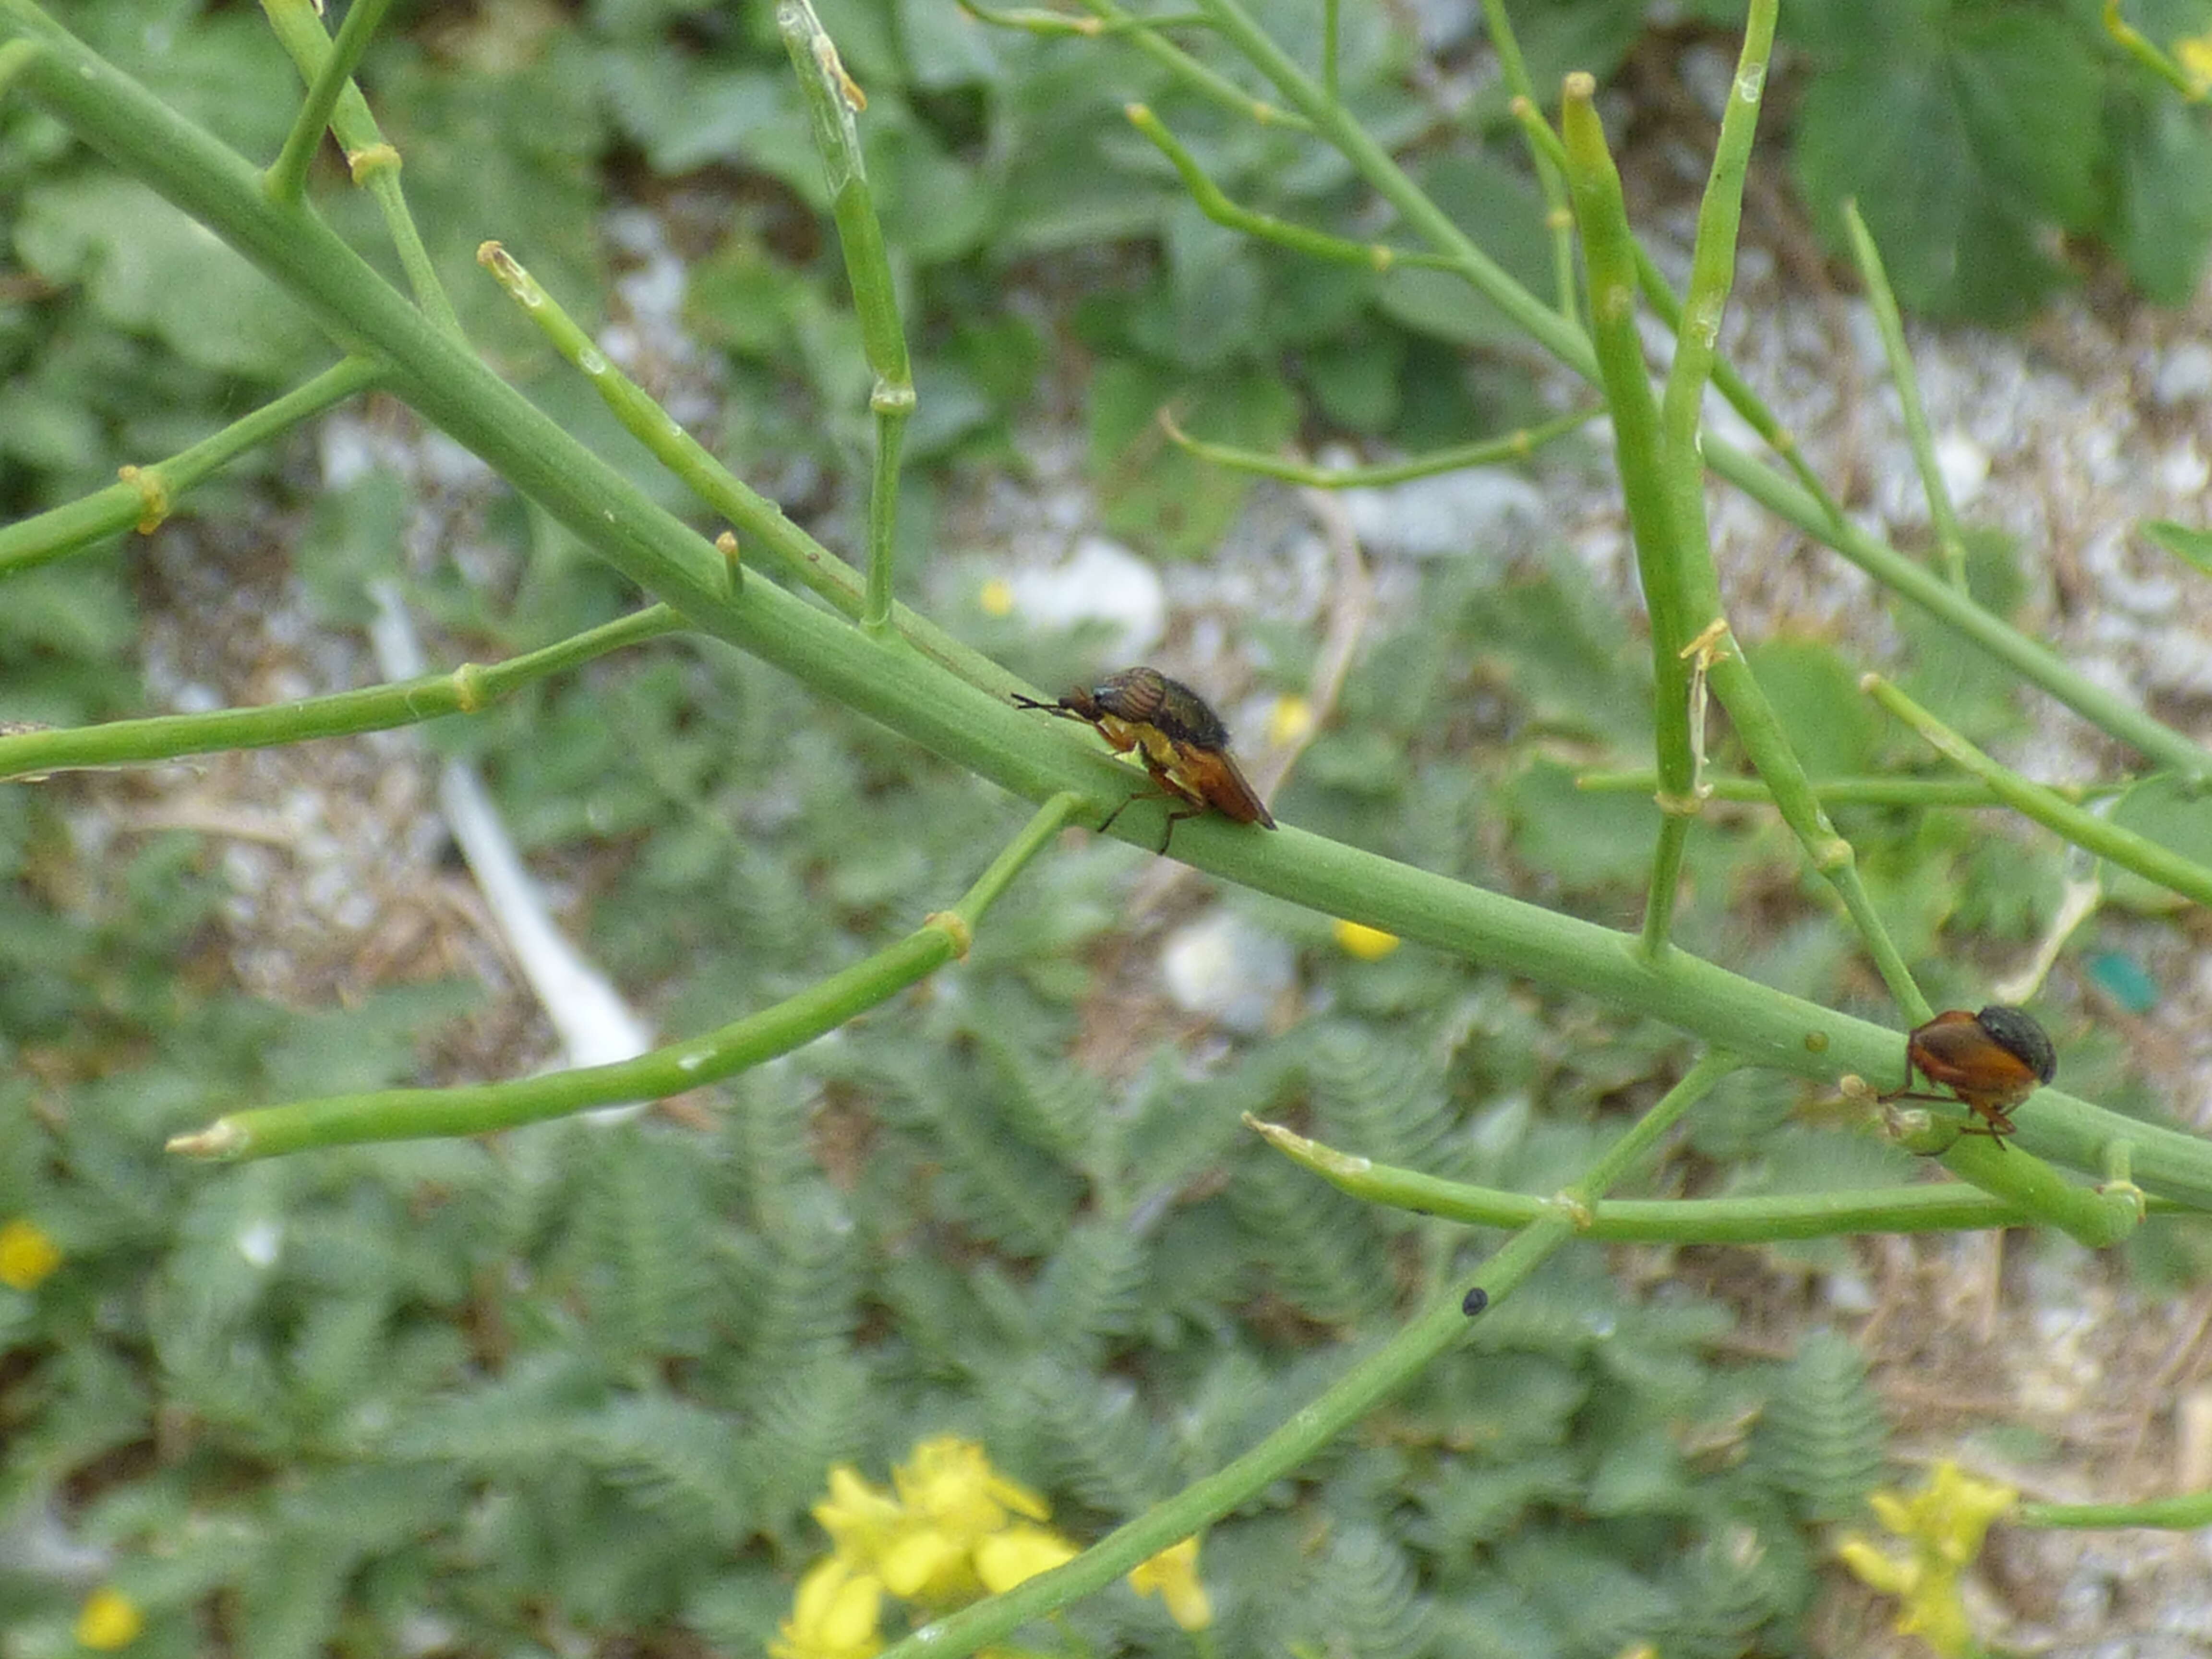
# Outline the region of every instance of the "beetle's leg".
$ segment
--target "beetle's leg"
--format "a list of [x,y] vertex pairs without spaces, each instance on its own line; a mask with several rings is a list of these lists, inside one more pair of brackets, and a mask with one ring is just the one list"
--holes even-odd
[[1096,828],[1094,833],[1103,836],[1128,805],[1138,799],[1145,797],[1149,792],[1140,792],[1127,797],[1110,812]]
[[1163,840],[1158,850],[1162,857],[1167,854],[1175,826],[1182,821],[1203,816],[1206,808],[1194,808],[1184,811],[1166,813]]

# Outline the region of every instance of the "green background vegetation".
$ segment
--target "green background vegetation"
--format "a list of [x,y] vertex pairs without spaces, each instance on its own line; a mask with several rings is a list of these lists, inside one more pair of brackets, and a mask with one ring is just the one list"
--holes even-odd
[[[288,1008],[244,995],[230,981],[221,914],[228,888],[206,842],[182,831],[87,844],[75,830],[100,784],[0,788],[0,1215],[35,1217],[68,1264],[33,1296],[0,1291],[0,1514],[60,1507],[150,1613],[136,1653],[755,1651],[822,1544],[806,1510],[831,1463],[875,1476],[929,1434],[961,1431],[1048,1496],[1057,1525],[1088,1539],[1241,1453],[1492,1241],[1322,1190],[1241,1128],[1244,1110],[1379,1160],[1547,1194],[1574,1178],[1688,1059],[1684,1038],[1416,948],[1349,960],[1330,945],[1327,919],[1237,891],[1224,900],[1297,943],[1303,984],[1324,1012],[1197,1060],[1164,1036],[1110,1078],[1071,1069],[1131,855],[1104,845],[1038,863],[956,967],[838,1036],[716,1091],[713,1124],[547,1125],[487,1144],[431,1142],[212,1170],[163,1157],[163,1140],[246,1104],[422,1081],[423,1041],[480,994],[455,981],[378,990],[357,1007]],[[1337,225],[1364,201],[1348,164],[1182,96],[1151,62],[1116,43],[980,29],[943,0],[823,6],[823,17],[866,90],[864,131],[922,391],[907,509],[908,570],[942,554],[935,485],[1012,460],[1042,379],[1080,357],[1093,475],[1108,525],[1163,559],[1212,550],[1249,487],[1159,447],[1154,412],[1181,398],[1185,424],[1238,443],[1347,433],[1414,450],[1466,441],[1532,416],[1503,324],[1437,301],[1436,273],[1304,264],[1200,216],[1159,155],[1127,127],[1122,105],[1168,112],[1177,134],[1238,203],[1303,222]],[[1486,1319],[1477,1343],[1208,1535],[1222,1653],[1673,1655],[1795,1650],[1814,1592],[1820,1525],[1850,1515],[1880,1471],[1887,1436],[1850,1346],[1817,1330],[1790,1359],[1719,1364],[1736,1316],[1691,1251],[1677,1278],[1628,1291],[1574,1248]],[[827,510],[864,499],[866,379],[806,120],[766,9],[610,3],[403,17],[362,77],[472,340],[570,428],[674,503],[472,262],[495,234],[580,313],[609,276],[594,216],[616,200],[660,213],[693,261],[687,319],[723,356],[720,428],[699,434],[748,476],[815,476]],[[711,641],[682,641],[540,684],[435,739],[479,757],[531,851],[617,872],[591,908],[589,946],[617,981],[647,994],[663,1029],[699,1030],[791,994],[913,927],[1019,821],[1005,797]],[[2200,114],[2100,47],[2091,5],[1793,5],[1782,153],[1820,213],[1856,194],[1908,307],[2008,320],[2086,270],[2111,268],[2154,299],[2192,291],[2212,233],[2212,149]],[[1445,562],[1356,674],[1279,808],[1285,822],[1455,877],[1632,928],[1657,817],[1645,798],[1575,793],[1573,777],[1650,758],[1650,669],[1620,605],[1565,556]],[[316,333],[265,279],[18,100],[0,102],[0,508],[12,520],[103,486],[121,462],[179,450],[328,361]],[[276,524],[325,623],[357,624],[365,579],[400,575],[460,655],[496,659],[629,608],[625,586],[532,509],[496,509],[498,583],[407,578],[394,551],[407,502],[391,477],[322,495],[294,438],[255,453],[185,504],[196,520]],[[1996,953],[2015,954],[2048,926],[2063,852],[1984,820],[1859,807],[1838,813],[1876,903],[1938,1006],[1972,1000]],[[1813,1001],[1893,1018],[1848,933],[1802,872],[1796,843],[1762,811],[1693,837],[1682,946]],[[1371,10],[1346,15],[1343,99],[1461,224],[1540,291],[1549,268],[1540,203],[1501,100],[1448,114],[1409,88],[1407,42]],[[12,579],[0,600],[0,717],[72,724],[137,713],[143,544],[134,538]],[[253,12],[192,6],[88,5],[66,21],[192,118],[264,161],[281,143],[296,80]],[[1805,1125],[1802,1091],[1771,1073],[1734,1079],[1637,1193],[1846,1188],[1911,1180],[1915,1160]],[[1760,645],[1753,665],[1815,775],[1911,769],[1922,752],[1892,726],[1835,715],[1863,666],[1820,641]],[[1734,23],[1715,4],[1650,36],[1644,7],[1547,4],[1524,43],[1539,85]],[[2024,729],[2002,672],[1913,615],[1885,666],[1986,744]],[[27,1653],[65,1627],[80,1585],[0,1564],[0,1626]],[[2072,1092],[2149,1114],[2117,1043],[2081,1020],[2056,1032]],[[1117,1590],[1071,1609],[1065,1642],[1177,1651],[1166,1620]],[[940,617],[1045,684],[1085,643]],[[2024,598],[2010,549],[1978,544],[1977,591],[2001,613]],[[2172,1231],[2130,1245],[2163,1283],[2192,1275],[2197,1246]],[[319,178],[318,203],[358,247],[377,244],[367,203]],[[1263,684],[1304,684],[1314,641],[1262,638]],[[1792,1262],[1838,1266],[1838,1243],[1775,1248]],[[1288,40],[1317,29],[1317,11],[1270,6]],[[999,303],[1018,282],[1050,302],[1048,319]]]

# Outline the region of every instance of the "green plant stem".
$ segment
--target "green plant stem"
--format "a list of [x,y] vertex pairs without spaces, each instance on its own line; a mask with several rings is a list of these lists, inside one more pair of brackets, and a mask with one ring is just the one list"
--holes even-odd
[[[2100,728],[2168,768],[2196,779],[2212,775],[2212,756],[2130,703],[2095,684],[1893,549],[1842,519],[1808,489],[1709,432],[1702,440],[1706,465],[1781,517],[1835,550],[1905,599],[1934,615],[2029,683],[2034,684]],[[1200,0],[1224,40],[1244,55],[1397,211],[1418,237],[1454,258],[1462,277],[1511,322],[1575,373],[1596,382],[1597,363],[1591,343],[1573,320],[1534,299],[1474,244],[1347,112],[1331,107],[1310,77],[1261,30],[1237,0]],[[1095,13],[1111,0],[1086,0]]]
[[1202,15],[1195,13],[1161,13],[1110,23],[1098,18],[1034,9],[997,9],[975,3],[974,0],[957,0],[962,10],[981,22],[1041,37],[1097,39],[1174,27],[1204,27],[1209,25]]
[[[482,244],[477,257],[566,361],[582,373],[617,419],[662,465],[713,511],[749,532],[743,556],[749,564],[814,592],[847,618],[859,621],[866,601],[865,582],[858,571],[788,523],[781,508],[740,480],[690,435],[653,398],[609,362],[587,333],[497,241]],[[918,613],[899,605],[893,612],[899,632],[915,649],[973,684],[1004,693],[1021,688],[1002,667]]]
[[2212,1525],[2212,1492],[2199,1492],[2185,1496],[2135,1503],[2066,1504],[2033,1503],[2021,1504],[2004,1517],[2011,1524],[2049,1529],[2100,1529],[2129,1528],[2193,1530]]
[[[1843,523],[1842,513],[1802,454],[1795,437],[1726,359],[1716,357],[1711,369],[1712,381],[1731,407],[1786,466],[1802,488],[1819,503],[1830,525]],[[1639,240],[1633,243],[1640,294],[1670,334],[1679,338],[1682,331],[1682,304]],[[1564,171],[1565,154],[1560,137],[1547,125],[1534,99],[1515,99],[1510,113],[1528,137],[1533,150]]]
[[1303,255],[1331,263],[1347,264],[1382,272],[1401,264],[1425,269],[1451,270],[1454,263],[1444,256],[1339,237],[1238,206],[1217,185],[1152,109],[1139,102],[1124,106],[1125,117],[1164,155],[1176,170],[1194,204],[1212,221],[1255,238],[1276,243]]
[[[1624,416],[1648,428],[1650,397],[1632,324],[1633,264],[1623,200],[1592,101],[1595,88],[1587,76],[1568,76],[1561,130],[1591,279],[1593,318],[1601,370],[1620,441],[1621,468],[1651,616],[1662,717],[1677,696],[1692,720],[1687,658],[1695,653],[1783,816],[1814,867],[1840,898],[1884,981],[1915,1025],[1931,1013],[1860,878],[1852,848],[1826,817],[1790,741],[1727,625],[1705,532],[1696,401],[1717,330],[1733,251],[1742,180],[1774,19],[1771,0],[1754,5],[1700,220],[1693,276],[1663,428],[1633,443]],[[1644,937],[1648,952],[1663,947],[1686,817],[1697,811],[1692,745],[1663,717],[1658,743],[1662,830]],[[1628,482],[1632,470],[1656,469],[1640,486]],[[1684,643],[1684,623],[1702,629],[1696,644]]]
[[307,172],[331,122],[332,112],[389,6],[392,0],[351,0],[335,44],[316,70],[279,156],[266,175],[266,186],[271,198],[282,205],[296,206],[301,198]]
[[[344,151],[354,181],[368,190],[377,204],[416,303],[435,324],[458,337],[460,324],[406,204],[401,182],[399,153],[385,138],[357,85],[347,78],[329,117],[330,127]],[[309,85],[321,85],[329,76],[333,50],[315,0],[262,0],[264,12],[282,45]]]
[[[1128,797],[1128,773],[1081,738],[947,673],[916,652],[885,651],[810,602],[759,580],[732,592],[721,556],[560,430],[429,323],[313,221],[277,213],[260,193],[253,171],[51,24],[29,0],[0,0],[0,30],[31,30],[43,47],[23,69],[22,86],[124,167],[216,230],[264,267],[334,331],[390,358],[404,392],[615,567],[653,588],[698,626],[1012,793],[1035,800],[1073,789],[1102,817]],[[1831,1081],[1846,1070],[1887,1079],[1902,1072],[1902,1035],[1797,1000],[1675,951],[1659,966],[1640,957],[1632,938],[1285,828],[1270,834],[1208,816],[1177,827],[1176,856],[1230,881],[1672,1024],[1765,1065]],[[2212,1209],[2212,1144],[2124,1119],[2048,1089],[2022,1109],[2020,1145],[2094,1171],[2113,1139],[2135,1141],[2146,1188]],[[1113,834],[1149,852],[1160,841],[1161,807],[1146,800],[1121,813]],[[812,545],[786,520],[782,533]]]
[[[1882,1232],[1916,1233],[2033,1224],[2026,1211],[1959,1183],[1903,1187],[1721,1199],[1609,1200],[1593,1206],[1584,1236],[1601,1242],[1747,1244]],[[1245,1121],[1278,1151],[1355,1198],[1440,1218],[1491,1227],[1516,1228],[1533,1222],[1559,1200],[1441,1179],[1340,1151],[1248,1115]],[[2176,1213],[2179,1206],[2156,1200],[2154,1212]]]
[[1844,223],[1899,402],[1905,429],[1923,483],[1946,579],[1958,592],[1966,592],[1966,550],[1955,511],[1936,456],[1932,437],[1904,331],[1903,321],[1878,248],[1853,199],[1844,202]]
[[[1551,234],[1554,301],[1559,316],[1574,320],[1577,285],[1573,225],[1564,158],[1548,127],[1544,133],[1554,141],[1549,147],[1532,142],[1531,155]],[[1502,83],[1511,95],[1510,106],[1524,106],[1534,115],[1536,126],[1542,127],[1541,104],[1503,0],[1480,0],[1486,31],[1498,60]]]
[[[922,1659],[925,1655],[964,1656],[1007,1637],[1021,1625],[1100,1590],[1153,1554],[1227,1515],[1311,1458],[1481,1326],[1463,1312],[1463,1291],[1456,1285],[1252,1449],[1122,1526],[1066,1565],[920,1629],[884,1651],[879,1659]],[[1506,1299],[1577,1230],[1573,1206],[1556,1203],[1507,1242],[1466,1281],[1481,1286],[1493,1307]],[[1674,1121],[1737,1063],[1708,1056],[1655,1105],[1647,1118],[1600,1158],[1589,1172],[1587,1201],[1593,1201]]]
[[1948,760],[1972,775],[1999,800],[2078,846],[2201,905],[2212,906],[2212,869],[2180,855],[2154,842],[2069,802],[2057,792],[2030,781],[1999,763],[1881,677],[1868,673],[1860,686],[1886,709],[1905,722]]
[[237,456],[378,382],[380,372],[373,362],[352,357],[173,456],[144,466],[121,468],[123,482],[0,529],[0,578],[36,568],[133,526],[148,533],[164,520],[179,497]]
[[384,1091],[257,1108],[228,1114],[202,1130],[171,1139],[167,1150],[185,1155],[237,1160],[276,1156],[313,1148],[405,1139],[472,1135],[536,1122],[600,1106],[662,1098],[722,1079],[814,1040],[967,953],[975,929],[992,904],[1065,824],[1079,799],[1071,793],[1048,799],[951,910],[933,915],[907,937],[767,1010],[630,1060],[501,1084],[439,1089]]
[[[1263,126],[1276,126],[1311,133],[1316,128],[1306,117],[1255,96],[1166,40],[1152,20],[1128,12],[1114,0],[1080,0],[1099,24],[1097,33],[1124,39],[1165,70],[1186,88]],[[959,0],[965,9],[988,19],[992,15],[964,0]],[[1210,27],[1214,20],[1208,15],[1200,21]]]
[[654,606],[492,666],[465,664],[447,673],[271,706],[121,720],[95,726],[0,735],[0,781],[35,777],[69,769],[167,761],[189,755],[275,746],[304,740],[394,728],[450,715],[478,712],[525,684],[621,649],[681,630],[682,619],[666,605]]
[[890,265],[854,118],[866,102],[843,69],[833,41],[806,0],[781,0],[775,15],[810,112],[816,148],[823,161],[830,198],[860,325],[865,357],[875,376],[869,400],[876,433],[870,497],[866,594],[860,623],[872,637],[884,637],[891,629],[899,470],[904,431],[916,404],[911,367]]
[[2101,10],[2101,22],[2109,37],[2132,59],[2166,83],[2189,102],[2201,104],[2207,100],[2209,92],[2195,80],[2174,59],[2130,25],[2122,17],[2119,0],[2105,0]]
[[1680,495],[1667,482],[1670,468],[1697,473],[1693,451],[1672,460],[1654,398],[1635,322],[1636,269],[1620,186],[1594,105],[1595,84],[1589,76],[1568,76],[1563,94],[1562,133],[1570,190],[1583,246],[1599,377],[1613,417],[1617,465],[1649,616],[1654,672],[1655,745],[1661,815],[1643,924],[1642,950],[1655,961],[1666,954],[1690,821],[1698,811],[1692,727],[1692,666],[1678,545],[1692,530],[1680,520]]
[[[1908,778],[1868,777],[1824,781],[1814,784],[1814,793],[1824,806],[1854,805],[1906,808],[1998,808],[2008,803],[1986,784],[1964,781]],[[1583,774],[1575,779],[1577,789],[1597,793],[1646,793],[1656,787],[1656,773],[1645,769]],[[1771,805],[1771,790],[1758,778],[1708,778],[1705,782],[1712,799],[1732,803]],[[2127,784],[2041,786],[2063,800],[2077,805],[2086,800],[2107,799],[2123,793]]]
[[1170,441],[1194,456],[1231,469],[1311,487],[1329,489],[1384,486],[1473,467],[1501,465],[1525,459],[1540,448],[1584,426],[1603,410],[1595,408],[1571,412],[1534,428],[1522,428],[1501,437],[1434,453],[1402,462],[1343,468],[1328,468],[1286,459],[1279,456],[1193,438],[1182,430],[1164,410],[1159,422]]

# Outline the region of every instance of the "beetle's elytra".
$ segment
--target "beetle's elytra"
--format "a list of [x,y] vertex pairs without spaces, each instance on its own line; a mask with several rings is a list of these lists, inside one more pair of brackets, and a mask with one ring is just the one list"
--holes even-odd
[[[2037,1020],[2019,1008],[1993,1004],[1974,1014],[1962,1010],[1946,1011],[1908,1034],[1908,1075],[1905,1085],[1881,1100],[1954,1100],[1966,1106],[1982,1121],[1964,1132],[1989,1134],[2002,1149],[2004,1139],[2017,1130],[2009,1112],[2057,1074],[2057,1056],[2050,1038]],[[1912,1091],[1911,1082],[1916,1071],[1930,1083],[1951,1090],[1950,1097]]]

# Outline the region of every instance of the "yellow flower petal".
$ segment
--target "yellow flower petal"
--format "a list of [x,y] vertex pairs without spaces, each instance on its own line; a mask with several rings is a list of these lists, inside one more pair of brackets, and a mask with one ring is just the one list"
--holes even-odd
[[1034,1526],[1014,1526],[981,1540],[975,1548],[976,1573],[986,1588],[996,1594],[1062,1565],[1079,1553],[1074,1544],[1050,1529]]
[[1277,699],[1271,710],[1267,727],[1267,738],[1271,746],[1284,747],[1302,740],[1311,734],[1316,724],[1310,703],[1303,696],[1290,695]]
[[860,1564],[872,1562],[884,1552],[908,1524],[908,1518],[890,1494],[871,1485],[849,1466],[838,1464],[830,1470],[829,1496],[811,1509],[812,1516],[831,1537],[837,1555]]
[[1349,954],[1365,961],[1377,961],[1399,948],[1401,940],[1392,933],[1340,918],[1334,924],[1334,935],[1337,945]]
[[130,1598],[111,1587],[100,1587],[91,1593],[82,1606],[73,1632],[79,1646],[99,1651],[113,1651],[128,1646],[143,1632],[143,1611]]
[[2201,94],[2212,89],[2212,35],[2182,38],[2174,43],[2173,56],[2193,88]]
[[16,1218],[0,1225],[0,1284],[21,1292],[33,1290],[60,1266],[64,1257],[59,1249],[40,1228],[28,1220]]
[[950,1533],[970,1542],[1006,1525],[1007,1510],[1039,1521],[1048,1517],[1049,1507],[1042,1498],[993,1469],[981,1445],[947,1435],[918,1443],[910,1460],[893,1472],[899,1495],[911,1514],[924,1516]]
[[968,1558],[971,1540],[957,1538],[935,1528],[917,1525],[890,1543],[878,1560],[884,1583],[894,1594],[907,1599],[942,1602],[973,1588]]
[[1182,1630],[1195,1632],[1210,1626],[1212,1616],[1210,1600],[1195,1571],[1199,1541],[1194,1534],[1140,1564],[1129,1575],[1130,1586],[1139,1595],[1159,1594],[1170,1615]]
[[1891,1554],[1863,1536],[1850,1534],[1838,1542],[1836,1553],[1850,1573],[1875,1589],[1899,1596],[1909,1593],[1917,1586],[1923,1575],[1919,1565],[1909,1557]]
[[767,1644],[771,1659],[870,1659],[884,1644],[878,1626],[883,1588],[878,1579],[833,1554],[817,1562],[803,1577],[795,1595],[793,1616],[779,1625],[779,1639]]

